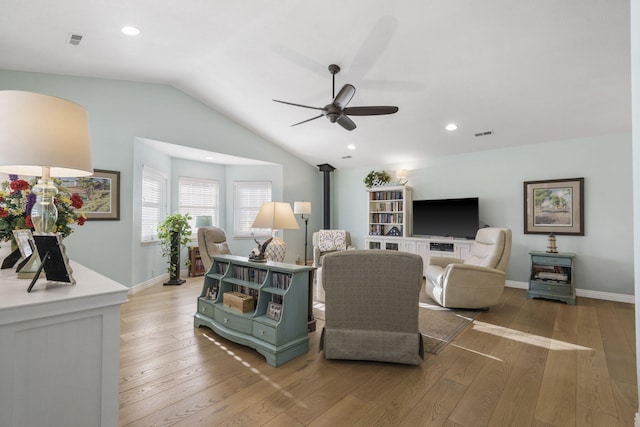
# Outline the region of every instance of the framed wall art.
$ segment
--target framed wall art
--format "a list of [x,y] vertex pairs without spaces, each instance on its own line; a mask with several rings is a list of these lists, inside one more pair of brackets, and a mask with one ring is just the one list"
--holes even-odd
[[87,220],[119,220],[120,212],[120,172],[107,170],[94,169],[94,174],[88,177],[60,178],[64,186],[68,188],[71,193],[80,195],[84,201],[83,208],[76,210],[85,214]]
[[574,178],[570,179],[561,179],[524,182],[524,234],[548,234],[553,233],[559,235],[584,235],[584,178]]

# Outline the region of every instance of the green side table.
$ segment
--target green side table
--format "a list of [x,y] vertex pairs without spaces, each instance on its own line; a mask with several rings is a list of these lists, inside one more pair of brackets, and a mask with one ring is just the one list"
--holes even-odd
[[531,271],[527,296],[529,298],[542,298],[562,301],[568,304],[575,304],[576,299],[574,278],[575,254],[571,253],[562,253],[530,252],[531,260]]

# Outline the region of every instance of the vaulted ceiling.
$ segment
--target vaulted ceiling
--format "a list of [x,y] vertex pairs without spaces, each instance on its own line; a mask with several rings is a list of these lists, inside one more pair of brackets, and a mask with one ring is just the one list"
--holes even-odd
[[[343,168],[388,164],[410,168],[435,156],[631,131],[629,0],[600,1],[568,0],[513,1],[331,0],[316,2],[285,0],[204,1],[132,0],[0,0],[0,68],[7,69],[171,84],[270,141],[290,151],[311,164],[327,163]],[[336,76],[336,92],[344,83],[353,83],[357,92],[349,105],[397,105],[400,112],[389,116],[352,117],[358,128],[350,132],[323,117],[295,127],[289,125],[317,115],[317,111],[272,102],[272,98],[320,107],[332,101],[331,75],[326,67],[334,62],[342,68]],[[141,33],[133,38],[119,32],[124,25],[136,26]],[[67,44],[70,32],[84,36],[78,46]],[[456,131],[444,130],[451,121],[459,125]],[[491,130],[494,134],[474,136]]]

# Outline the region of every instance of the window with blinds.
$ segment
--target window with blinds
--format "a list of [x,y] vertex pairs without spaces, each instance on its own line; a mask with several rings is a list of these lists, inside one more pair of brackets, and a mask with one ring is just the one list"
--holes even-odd
[[166,205],[167,195],[167,178],[166,174],[143,165],[142,176],[142,202],[141,235],[141,241],[146,242],[158,240],[157,233],[157,227],[166,215],[167,211]]
[[266,202],[270,202],[272,197],[272,183],[269,181],[236,181],[234,184],[234,237],[266,237],[270,236],[271,230],[267,229],[255,229],[251,228],[254,221],[262,204]]
[[189,222],[192,229],[192,233],[194,236],[197,232],[195,225],[197,216],[207,216],[212,217],[212,226],[219,226],[218,211],[219,185],[218,181],[186,177],[179,177],[179,187],[178,189],[179,197],[178,207],[179,213],[184,214],[188,213],[192,218]]

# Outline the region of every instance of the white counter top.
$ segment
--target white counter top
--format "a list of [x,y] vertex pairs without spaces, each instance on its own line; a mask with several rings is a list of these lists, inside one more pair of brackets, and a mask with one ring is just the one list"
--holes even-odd
[[[0,270],[0,325],[77,311],[110,305],[121,304],[127,302],[128,288],[112,280],[81,265],[71,261],[70,264],[77,284],[71,285],[60,283],[48,282],[43,272],[30,293],[26,292],[32,279],[18,279],[14,268]],[[82,299],[82,304],[76,304],[78,299]]]

